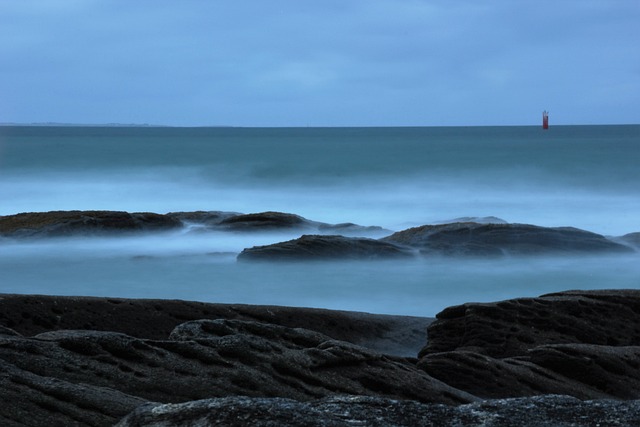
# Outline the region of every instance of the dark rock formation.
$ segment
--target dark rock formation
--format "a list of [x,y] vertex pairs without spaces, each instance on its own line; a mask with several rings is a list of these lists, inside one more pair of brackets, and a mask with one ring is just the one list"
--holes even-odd
[[24,213],[6,216],[0,216],[0,235],[8,237],[51,237],[104,234],[118,232],[159,231],[177,228],[183,226],[179,220],[163,215],[152,213],[133,213],[113,211],[52,211],[46,212]]
[[298,215],[271,211],[259,213],[235,215],[222,220],[219,225],[224,228],[235,231],[269,230],[286,229],[293,229],[312,228],[313,223]]
[[449,308],[438,314],[438,320],[428,327],[429,342],[420,353],[418,366],[434,377],[448,384],[483,398],[496,398],[545,394],[565,394],[584,399],[603,398],[640,399],[640,317],[640,290],[603,290],[599,291],[576,291],[545,295],[538,298],[523,298],[493,303],[472,303]]
[[618,346],[640,345],[640,294],[640,290],[601,290],[597,291],[573,291],[549,294],[536,298],[521,298],[491,303],[470,303],[447,308],[437,315],[437,320],[428,327],[429,342],[420,355],[446,351],[461,350],[473,351],[500,358],[526,355],[528,350],[540,345],[573,343]]
[[332,338],[363,346],[382,353],[404,356],[415,356],[426,340],[426,326],[434,319],[422,317],[382,315],[322,309],[232,304],[220,304],[175,300],[133,299],[0,294],[0,326],[0,334],[6,334],[30,336],[50,331],[79,329],[117,332],[135,337],[159,340],[166,339],[175,327],[187,321],[203,319],[225,319],[248,320],[294,328],[303,328],[316,331]]
[[473,222],[471,223],[488,224],[509,224],[506,220],[493,216],[477,217],[472,217],[469,216],[465,217],[460,217],[450,220],[434,222],[434,224],[440,224],[463,223],[468,223]]
[[414,256],[412,252],[395,244],[367,238],[346,237],[335,235],[304,235],[297,239],[270,245],[253,247],[244,250],[238,255],[238,260],[309,260],[336,259],[340,260],[405,258]]
[[582,401],[566,396],[549,396],[485,401],[453,407],[442,405],[357,396],[336,396],[306,402],[277,398],[268,399],[262,398],[234,397],[204,400],[175,405],[145,404],[120,422],[117,427],[144,427],[174,425],[194,425],[209,426],[218,425],[242,427],[248,424],[256,426],[343,427],[359,425],[377,427],[454,426],[463,427],[566,426],[581,427],[604,426],[627,426],[640,425],[640,402],[598,401]]
[[[253,321],[217,319],[182,323],[162,339],[143,339],[115,332],[90,330],[53,330],[30,337],[22,336],[11,329],[3,329],[0,339],[0,400],[16,404],[0,405],[0,420],[4,426],[27,422],[31,425],[111,425],[143,402],[181,402],[206,398],[230,396],[285,397],[302,401],[339,394],[353,394],[455,404],[472,401],[476,398],[435,380],[416,367],[412,359],[387,355],[309,330]],[[348,321],[349,316],[329,317],[319,327],[354,337],[358,334],[347,324],[332,324],[338,320]],[[295,323],[305,323],[304,312],[275,313],[264,307],[260,316]],[[115,322],[118,315],[127,312],[116,308],[115,313],[105,312],[106,323]],[[63,309],[56,306],[61,322],[73,322],[73,315],[67,320]],[[355,330],[367,319],[354,312]],[[147,332],[154,328],[153,323],[140,326],[140,331]],[[146,324],[150,318],[143,312],[137,322]],[[171,310],[157,301],[156,310],[162,312]],[[17,315],[31,320],[27,310]],[[321,318],[328,311],[317,311],[316,320]],[[1,307],[6,319],[7,310],[11,305]],[[368,324],[375,328],[379,318]],[[46,310],[46,304],[38,304],[40,310]],[[84,303],[92,303],[99,299],[87,299]],[[106,309],[94,306],[89,311]],[[365,333],[367,340],[373,334],[369,331]],[[123,327],[131,327],[125,319]]]
[[455,223],[440,225],[427,225],[398,232],[381,240],[417,248],[425,255],[470,256],[531,255],[533,254],[566,253],[630,252],[628,247],[616,243],[597,234],[569,227],[551,228],[520,224],[482,224],[472,223]]
[[381,237],[390,233],[390,231],[378,226],[363,226],[352,223],[329,224],[323,223],[318,223],[317,228],[320,233],[325,234],[339,234],[344,236],[371,235],[378,235]]

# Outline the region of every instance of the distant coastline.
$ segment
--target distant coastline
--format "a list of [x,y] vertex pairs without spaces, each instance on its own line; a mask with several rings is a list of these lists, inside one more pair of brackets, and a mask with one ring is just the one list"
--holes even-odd
[[13,122],[1,122],[0,126],[21,126],[44,127],[171,127],[173,126],[142,123],[143,124],[129,123],[101,123],[87,124],[71,123],[49,122],[20,123]]

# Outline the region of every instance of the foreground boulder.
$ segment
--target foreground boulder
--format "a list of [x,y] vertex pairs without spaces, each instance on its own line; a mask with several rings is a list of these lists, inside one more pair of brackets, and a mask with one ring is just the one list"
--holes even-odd
[[336,259],[340,260],[406,258],[414,256],[412,252],[395,244],[367,238],[344,237],[337,235],[304,235],[300,238],[284,242],[263,246],[257,246],[243,250],[238,256],[238,260],[319,260]]
[[533,255],[538,254],[561,253],[631,252],[627,246],[616,243],[600,235],[570,227],[549,228],[523,224],[502,224],[496,223],[484,224],[472,222],[462,222],[439,225],[424,225],[395,233],[381,240],[407,246],[419,249],[424,255],[471,256]]
[[24,213],[6,216],[0,216],[0,235],[8,237],[53,237],[104,234],[118,232],[158,231],[174,229],[182,226],[182,222],[175,218],[154,213],[133,213],[114,211],[52,211],[46,212]]
[[584,399],[600,399],[605,398],[640,399],[640,320],[637,315],[640,310],[640,290],[603,290],[599,291],[577,291],[545,295],[538,298],[522,298],[493,303],[471,303],[445,309],[428,328],[429,341],[420,353],[418,366],[434,377],[448,384],[483,398],[496,398],[550,394],[565,394]]
[[427,426],[493,427],[534,426],[572,426],[576,427],[640,425],[640,401],[582,401],[566,396],[546,396],[514,399],[492,400],[456,406],[451,406],[357,396],[335,396],[306,402],[277,398],[262,398],[234,397],[204,400],[174,405],[148,404],[142,406],[119,423],[117,427],[155,427],[171,425],[228,426],[267,426],[332,427],[364,426],[383,427],[393,426],[404,427]]

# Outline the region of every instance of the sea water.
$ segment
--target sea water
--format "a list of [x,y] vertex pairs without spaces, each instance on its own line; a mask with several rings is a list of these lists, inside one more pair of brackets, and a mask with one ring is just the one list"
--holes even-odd
[[[69,210],[110,210],[166,212],[202,210],[241,212],[281,211],[298,214],[315,221],[380,226],[390,231],[465,217],[495,216],[511,222],[550,226],[572,226],[610,236],[640,231],[640,126],[556,126],[546,131],[536,127],[331,128],[182,128],[160,127],[0,127],[0,216],[30,211]],[[152,298],[174,298],[216,302],[287,305],[430,316],[449,305],[473,301],[487,301],[573,289],[640,288],[639,255],[510,258],[497,260],[433,259],[407,261],[282,263],[237,263],[234,256],[244,248],[299,237],[299,232],[265,233],[192,233],[186,230],[129,237],[81,237],[27,241],[0,240],[0,292]]]

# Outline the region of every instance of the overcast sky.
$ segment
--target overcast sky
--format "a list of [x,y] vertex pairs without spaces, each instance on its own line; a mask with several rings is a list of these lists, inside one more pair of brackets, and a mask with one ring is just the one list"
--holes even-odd
[[183,126],[229,125],[234,126],[407,126],[539,124],[542,110],[550,110],[550,124],[640,123],[640,0],[421,0],[134,0],[0,0],[0,122],[144,123]]

